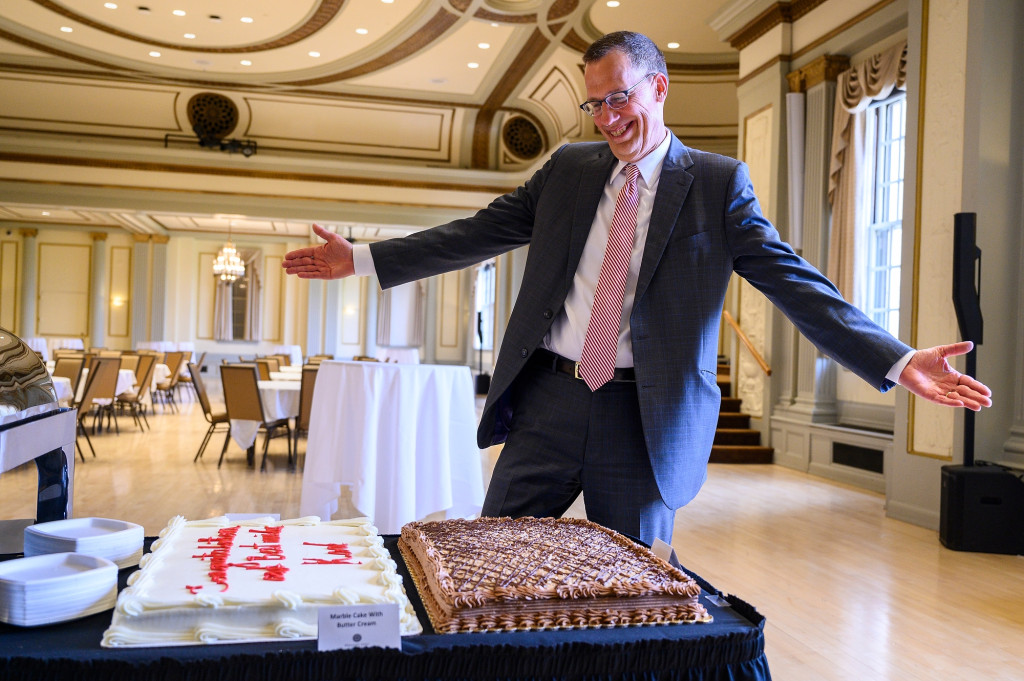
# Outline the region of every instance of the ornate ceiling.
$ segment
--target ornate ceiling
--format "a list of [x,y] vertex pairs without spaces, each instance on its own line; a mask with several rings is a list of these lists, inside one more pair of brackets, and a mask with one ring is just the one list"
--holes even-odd
[[[414,224],[420,212],[426,221],[479,206],[482,198],[512,187],[558,143],[595,137],[593,126],[577,107],[584,93],[579,59],[589,42],[606,32],[625,29],[647,33],[665,51],[678,96],[666,114],[672,128],[695,146],[727,145],[736,138],[735,102],[719,95],[734,91],[739,57],[707,24],[726,0],[187,0],[5,0],[0,5],[0,203],[0,223],[51,222],[94,228],[98,224],[136,232],[219,231],[229,212],[253,234],[306,234],[308,219],[324,206],[310,205],[325,188],[356,207],[342,229],[372,229],[380,237]],[[203,201],[212,174],[222,199]],[[397,190],[403,193],[398,210],[387,210]],[[168,195],[167,184],[180,184],[178,197]],[[183,210],[183,197],[198,209]]]

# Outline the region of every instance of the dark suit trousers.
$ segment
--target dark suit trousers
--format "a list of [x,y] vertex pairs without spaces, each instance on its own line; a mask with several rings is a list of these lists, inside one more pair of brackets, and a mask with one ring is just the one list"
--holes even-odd
[[635,381],[610,381],[593,394],[582,380],[530,363],[516,379],[512,388],[513,416],[510,431],[494,469],[481,514],[485,516],[538,517],[560,517],[582,492],[588,519],[649,544],[657,537],[670,543],[675,512],[662,501],[651,468],[643,435]]

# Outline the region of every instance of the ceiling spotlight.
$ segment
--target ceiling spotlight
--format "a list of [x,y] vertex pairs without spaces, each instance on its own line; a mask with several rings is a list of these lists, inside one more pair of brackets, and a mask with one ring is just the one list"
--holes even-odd
[[60,31],[65,33],[69,33],[73,32],[73,28],[66,26],[61,26]]
[[182,36],[186,39],[195,39],[196,35],[192,33],[187,33]]
[[611,8],[615,8],[620,6],[620,2],[617,0],[608,0],[606,3],[607,6]]
[[468,68],[473,69],[479,68],[479,63],[473,62],[471,62],[467,64]]
[[669,49],[677,49],[680,47],[680,43],[676,42],[670,42],[666,44]]
[[247,60],[241,60],[240,63],[243,66],[250,66],[252,65],[252,61],[245,59]]
[[213,22],[218,22],[218,24],[221,20],[221,17],[218,15],[210,14],[212,15],[208,15],[208,19],[212,21]]
[[354,30],[356,31],[355,32],[360,35],[367,35],[369,31],[365,28],[358,28]]
[[480,42],[482,43],[478,43],[478,48],[483,49],[488,49],[490,48],[490,44],[485,42]]
[[245,17],[241,17],[240,21],[243,23],[253,23],[254,21],[253,17],[243,16]]
[[161,53],[158,51],[151,51],[148,53],[150,57],[160,57]]
[[111,2],[107,2],[103,4],[105,8],[113,10],[113,9],[117,9],[118,5],[115,3]]
[[320,52],[316,51],[310,51],[307,55],[313,58],[318,58],[321,56]]
[[149,7],[147,6],[137,6],[137,11],[140,13],[145,14],[149,14],[151,11]]
[[183,10],[177,9],[172,11],[173,15],[181,17],[186,16],[186,12]]

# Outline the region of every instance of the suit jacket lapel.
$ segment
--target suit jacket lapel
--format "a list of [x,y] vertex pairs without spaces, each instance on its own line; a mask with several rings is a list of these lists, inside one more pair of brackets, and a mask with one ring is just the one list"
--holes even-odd
[[577,268],[603,192],[611,171],[618,161],[607,149],[600,152],[582,166],[576,206],[573,213],[564,291],[569,291]]
[[661,259],[669,238],[678,220],[679,215],[693,180],[693,175],[687,170],[694,165],[685,146],[673,135],[668,153],[663,164],[651,217],[634,300],[634,310],[645,292]]

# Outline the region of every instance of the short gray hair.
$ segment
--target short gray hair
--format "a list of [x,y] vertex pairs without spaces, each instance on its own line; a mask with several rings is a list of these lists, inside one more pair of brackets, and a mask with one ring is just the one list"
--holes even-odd
[[633,67],[648,73],[663,73],[667,79],[668,74],[664,55],[651,39],[642,34],[626,31],[620,31],[605,35],[593,42],[582,57],[585,65],[598,60],[615,51],[623,52],[629,59]]

